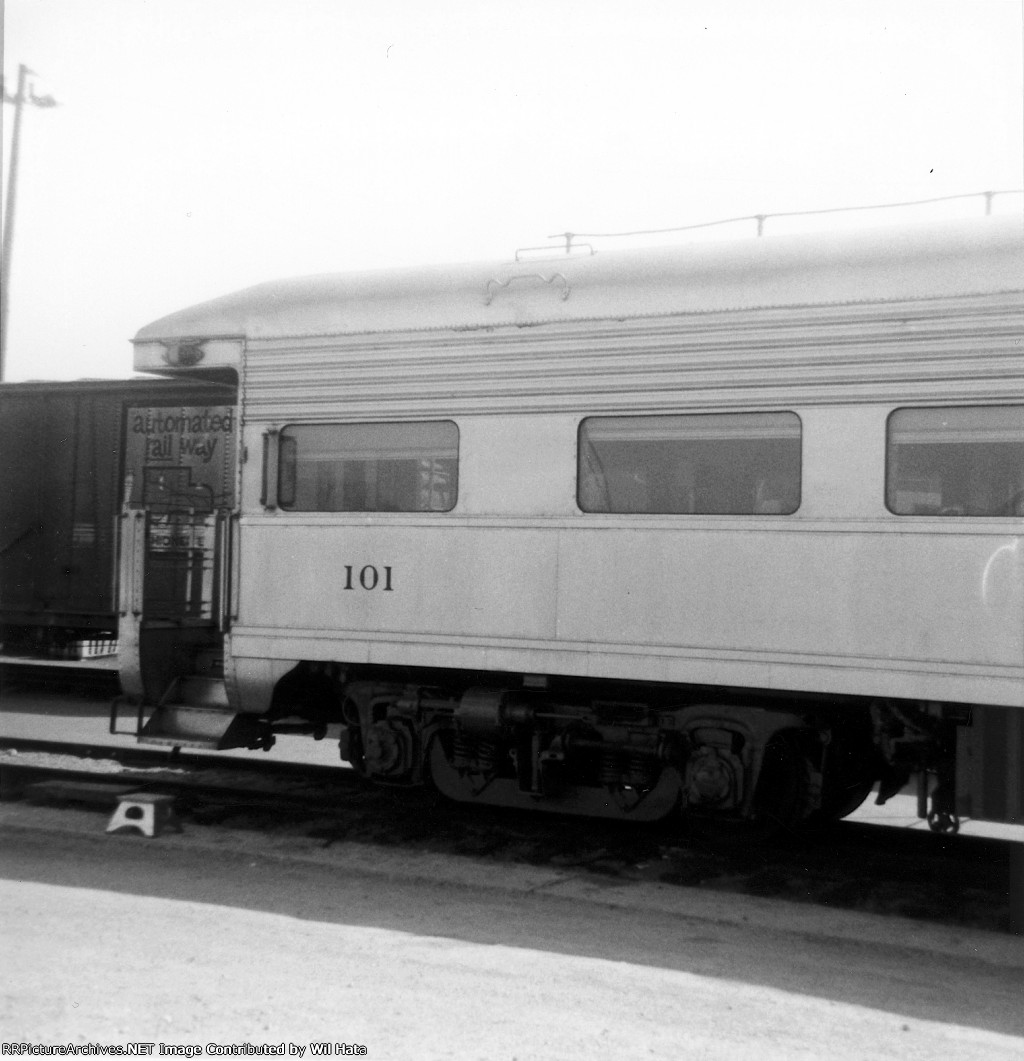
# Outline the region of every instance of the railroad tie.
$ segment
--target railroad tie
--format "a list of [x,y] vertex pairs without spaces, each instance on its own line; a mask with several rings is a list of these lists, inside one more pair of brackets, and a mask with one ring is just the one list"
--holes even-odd
[[135,792],[118,797],[119,801],[105,832],[111,833],[129,829],[137,830],[149,839],[158,836],[165,827],[181,833],[181,826],[174,814],[173,807],[175,797],[171,795],[145,792]]

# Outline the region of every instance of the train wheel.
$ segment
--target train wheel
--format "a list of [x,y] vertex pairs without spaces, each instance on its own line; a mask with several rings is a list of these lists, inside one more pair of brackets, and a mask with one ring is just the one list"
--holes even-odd
[[778,734],[767,743],[753,804],[753,825],[767,838],[782,832],[794,832],[808,817],[812,790],[812,767],[800,749],[794,735]]
[[823,773],[821,807],[813,816],[817,824],[841,820],[859,808],[870,794],[878,777],[878,755],[874,745],[871,724],[868,718],[855,716],[832,726],[832,741],[828,748]]
[[695,816],[690,819],[700,836],[713,842],[734,845],[766,842],[787,833],[795,833],[807,819],[811,804],[813,771],[810,763],[800,749],[796,735],[782,733],[773,737],[766,746],[750,816],[744,819],[708,816]]
[[840,789],[830,792],[823,793],[822,806],[815,816],[816,820],[823,822],[839,821],[854,813],[865,801],[873,790],[875,781],[873,774],[852,782],[848,782]]

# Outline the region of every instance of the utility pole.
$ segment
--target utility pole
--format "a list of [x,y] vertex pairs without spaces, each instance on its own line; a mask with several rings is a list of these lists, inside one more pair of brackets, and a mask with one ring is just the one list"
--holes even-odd
[[9,292],[17,184],[17,174],[23,106],[27,103],[41,107],[57,106],[56,101],[50,96],[37,97],[33,89],[28,87],[28,78],[32,73],[23,63],[19,68],[18,82],[16,95],[10,96],[3,88],[3,103],[14,104],[15,111],[10,153],[7,192],[4,216],[2,247],[2,260],[0,264],[0,382],[4,380],[9,322],[10,297]]

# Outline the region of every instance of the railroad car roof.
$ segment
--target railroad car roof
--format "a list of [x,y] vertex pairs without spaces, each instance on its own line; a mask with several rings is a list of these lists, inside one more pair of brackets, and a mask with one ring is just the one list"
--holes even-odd
[[1024,290],[1024,222],[1019,218],[995,217],[966,222],[822,235],[778,236],[646,250],[600,251],[592,255],[559,254],[514,262],[466,264],[305,277],[265,283],[176,312],[140,329],[135,343],[243,337],[257,339],[436,330],[461,330],[791,306],[832,305],[926,299]]
[[87,378],[72,380],[33,380],[13,382],[0,382],[0,397],[22,397],[42,395],[63,397],[108,396],[123,397],[138,401],[150,397],[156,399],[173,398],[179,394],[187,397],[193,391],[211,393],[224,386],[210,380],[162,379],[142,375],[127,379],[103,379]]

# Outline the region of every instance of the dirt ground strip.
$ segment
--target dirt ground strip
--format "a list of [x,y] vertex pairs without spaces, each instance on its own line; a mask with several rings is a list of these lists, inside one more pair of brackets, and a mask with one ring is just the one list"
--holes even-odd
[[[622,889],[641,883],[710,894],[726,893],[778,900],[831,910],[848,910],[991,932],[1006,932],[1009,927],[1009,862],[1006,844],[980,838],[939,836],[921,831],[879,829],[847,822],[819,834],[777,837],[769,843],[722,842],[676,825],[644,826],[453,804],[428,791],[380,788],[357,782],[346,772],[337,784],[308,782],[255,770],[249,773],[202,771],[191,776],[204,787],[193,795],[176,789],[178,814],[191,834],[220,830],[265,843],[294,840],[325,849],[358,846],[383,852],[468,857],[496,867],[534,867],[583,876],[597,885]],[[187,770],[131,770],[100,758],[89,767],[108,781],[131,779],[145,789],[160,790],[162,781],[180,782]],[[15,755],[0,750],[0,766],[67,768],[82,760],[36,753]],[[222,795],[210,792],[218,783],[226,787]]]
[[654,912],[693,921],[744,926],[759,925],[804,938],[832,939],[867,945],[890,946],[935,955],[986,963],[1018,973],[1024,988],[1024,941],[1019,936],[966,926],[759,895],[735,888],[685,887],[659,879],[616,875],[565,859],[543,863],[445,851],[422,845],[386,845],[333,835],[325,837],[317,824],[307,829],[269,828],[249,820],[225,820],[200,826],[185,816],[181,831],[167,831],[150,840],[137,833],[107,834],[108,809],[44,805],[20,801],[0,803],[0,836],[35,838],[33,842],[74,847],[83,843],[98,853],[108,847],[112,858],[132,852],[182,856],[232,865],[268,864],[321,867],[348,879],[380,880],[411,885],[421,881],[433,887],[474,888],[497,893],[543,895],[610,908]]

